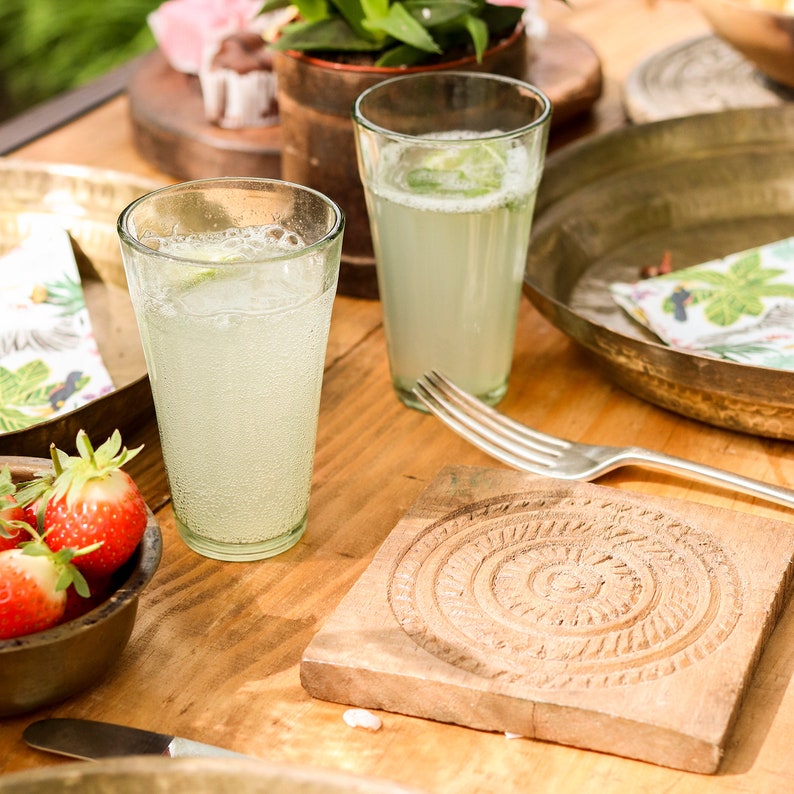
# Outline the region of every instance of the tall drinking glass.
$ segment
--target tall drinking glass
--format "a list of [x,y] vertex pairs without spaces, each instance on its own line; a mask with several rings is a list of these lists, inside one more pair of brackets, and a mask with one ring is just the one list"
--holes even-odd
[[408,406],[424,408],[411,391],[419,375],[430,369],[439,369],[459,385],[493,405],[505,395],[512,361],[519,301],[537,189],[543,169],[552,104],[539,89],[512,78],[483,73],[431,72],[389,79],[363,92],[354,103],[353,114],[360,174],[364,187],[372,234],[391,375],[396,394]]
[[344,220],[338,205],[316,191],[277,180],[221,177],[162,188],[139,199],[122,211],[118,226],[125,269],[146,358],[176,520],[181,537],[189,547],[206,556],[224,560],[251,560],[273,556],[293,546],[305,532],[326,346],[338,275]]

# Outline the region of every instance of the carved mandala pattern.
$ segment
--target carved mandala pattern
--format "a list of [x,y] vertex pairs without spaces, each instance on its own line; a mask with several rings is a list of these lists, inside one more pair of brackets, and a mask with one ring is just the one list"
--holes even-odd
[[581,688],[625,685],[655,679],[695,663],[718,648],[732,631],[741,612],[741,584],[736,564],[712,536],[665,513],[633,503],[548,493],[533,498],[505,496],[458,510],[425,529],[397,560],[389,583],[389,603],[400,625],[418,646],[451,664],[489,678],[523,682],[535,688]]
[[792,100],[794,94],[791,90],[768,79],[737,51],[714,35],[705,35],[672,44],[641,62],[629,76],[624,87],[624,98],[627,111],[631,119],[638,123],[694,114],[701,112],[713,112],[737,108],[778,106]]

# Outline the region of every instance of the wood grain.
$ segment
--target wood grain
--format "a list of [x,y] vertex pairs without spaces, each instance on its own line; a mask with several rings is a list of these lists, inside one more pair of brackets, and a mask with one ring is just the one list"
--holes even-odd
[[[183,547],[175,531],[155,426],[149,425],[127,439],[128,445],[147,444],[130,468],[159,518],[164,535],[164,560],[143,597],[130,645],[109,678],[81,696],[55,707],[0,723],[0,772],[65,763],[24,746],[20,732],[32,720],[49,715],[109,720],[186,736],[270,760],[359,772],[446,794],[487,794],[531,791],[536,794],[774,794],[794,789],[790,742],[794,731],[794,610],[784,610],[752,677],[717,774],[708,776],[539,740],[507,740],[504,735],[384,711],[377,734],[348,728],[341,719],[345,706],[312,698],[301,686],[299,672],[302,653],[370,563],[382,543],[440,469],[448,465],[493,466],[492,461],[428,416],[403,408],[391,391],[378,303],[338,297],[334,310],[324,382],[308,531],[302,542],[284,556],[262,563],[229,564],[204,560]],[[522,300],[510,389],[500,409],[545,431],[588,442],[644,445],[784,485],[794,483],[792,445],[713,428],[654,407],[621,391],[572,343]],[[543,0],[544,13],[590,40],[603,62],[606,91],[591,113],[554,133],[552,147],[626,124],[620,93],[622,81],[640,59],[676,40],[707,32],[707,25],[685,0],[577,0],[569,5]],[[128,99],[124,95],[16,152],[15,157],[109,167],[168,180],[138,154],[133,144]],[[627,468],[598,481],[626,492],[672,499],[685,513],[693,503],[735,511],[739,522],[754,516],[794,524],[791,511],[678,477]]]
[[794,530],[784,523],[750,518],[700,505],[681,506],[664,499],[632,496],[600,485],[558,482],[494,469],[450,467],[440,473],[392,531],[369,566],[307,648],[301,663],[301,682],[314,697],[608,752],[695,772],[716,773],[742,695],[786,599],[793,572]]

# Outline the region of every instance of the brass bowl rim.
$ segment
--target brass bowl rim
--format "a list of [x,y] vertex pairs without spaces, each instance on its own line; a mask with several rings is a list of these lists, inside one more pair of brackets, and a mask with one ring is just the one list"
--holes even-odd
[[[0,791],[38,791],[43,784],[47,786],[47,791],[63,790],[88,783],[110,784],[122,791],[124,782],[133,781],[137,784],[150,781],[182,783],[182,788],[166,786],[167,790],[182,791],[185,783],[204,781],[210,785],[218,779],[233,780],[244,790],[267,791],[274,787],[279,791],[296,790],[325,791],[329,794],[421,794],[419,789],[393,780],[337,768],[312,766],[308,764],[265,760],[253,756],[240,758],[180,757],[175,758],[147,755],[103,759],[96,761],[74,761],[51,767],[43,767],[17,771],[0,776]],[[92,792],[98,790],[96,785],[91,785]],[[252,782],[255,786],[254,790],[247,784]]]
[[[74,202],[73,210],[80,209],[78,214],[48,206],[45,200],[48,193],[42,195],[35,190],[22,191],[20,205],[23,213],[31,211],[53,216],[64,222],[64,227],[77,243],[81,243],[80,235],[73,235],[71,221],[90,221],[103,228],[106,234],[115,236],[115,224],[119,213],[134,196],[140,196],[164,186],[165,182],[147,176],[106,168],[57,162],[10,159],[0,157],[0,180],[13,179],[36,180],[33,184],[38,188],[38,180],[47,180],[48,191],[54,186],[64,189],[62,182],[71,183],[69,196]],[[5,455],[26,454],[31,447],[30,438],[39,438],[43,431],[57,437],[62,428],[81,421],[80,417],[93,413],[100,407],[115,406],[129,394],[138,397],[149,392],[147,373],[143,367],[133,379],[83,405],[30,426],[14,430],[0,432],[0,449]],[[130,196],[113,209],[108,206],[96,207],[88,206],[81,192],[87,186],[130,191]],[[16,195],[12,192],[11,197],[0,201],[0,216],[15,212],[11,206]],[[120,251],[117,258],[122,269]]]

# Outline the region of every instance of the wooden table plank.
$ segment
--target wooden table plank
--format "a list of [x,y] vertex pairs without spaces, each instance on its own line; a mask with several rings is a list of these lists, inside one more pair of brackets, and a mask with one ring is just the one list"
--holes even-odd
[[[311,699],[299,684],[300,654],[364,570],[395,524],[441,468],[449,464],[491,466],[495,463],[428,416],[404,408],[391,393],[378,303],[339,297],[335,307],[326,366],[308,531],[301,543],[283,555],[267,562],[230,564],[206,560],[187,550],[177,538],[154,424],[126,441],[147,446],[131,467],[162,524],[165,540],[164,560],[143,598],[133,638],[118,667],[92,690],[65,703],[0,723],[0,772],[64,763],[61,759],[30,750],[22,742],[20,732],[32,719],[52,715],[105,719],[184,735],[270,760],[350,770],[389,778],[432,792],[515,792],[597,794],[751,794],[794,790],[790,738],[794,733],[794,614],[786,609],[759,663],[717,776],[703,776],[537,741],[521,740],[399,715],[383,714],[384,726],[377,734],[347,728],[341,718],[345,707]],[[794,461],[789,443],[746,436],[706,426],[644,403],[615,387],[577,346],[549,325],[522,299],[510,390],[501,409],[550,432],[596,443],[638,443],[781,484],[794,483]],[[606,93],[590,116],[556,134],[552,147],[625,124],[619,86],[640,59],[676,40],[704,33],[708,28],[690,4],[681,0],[574,0],[569,8],[554,0],[543,0],[544,11],[590,40],[603,59]],[[14,157],[91,165],[171,180],[144,161],[132,146],[126,97],[121,96],[14,153]],[[599,482],[632,491],[734,509],[740,523],[742,512],[793,522],[792,512],[714,487],[639,469],[627,469],[606,476]]]

